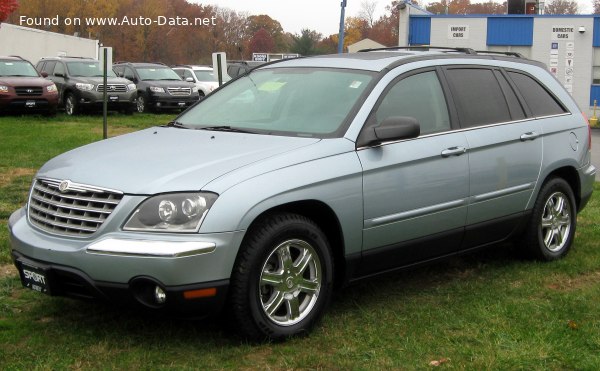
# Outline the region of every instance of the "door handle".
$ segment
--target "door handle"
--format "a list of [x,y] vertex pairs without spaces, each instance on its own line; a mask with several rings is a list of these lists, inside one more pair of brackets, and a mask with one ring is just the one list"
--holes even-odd
[[523,141],[534,140],[539,137],[539,134],[535,132],[528,132],[526,133],[525,133],[520,136],[520,140]]
[[467,151],[465,147],[451,147],[447,149],[446,149],[441,152],[441,156],[445,158],[452,156],[459,156],[463,154]]

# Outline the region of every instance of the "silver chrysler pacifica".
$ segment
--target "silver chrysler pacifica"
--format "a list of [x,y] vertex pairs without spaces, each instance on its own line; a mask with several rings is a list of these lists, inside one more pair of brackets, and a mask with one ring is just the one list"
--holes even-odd
[[377,274],[432,261],[508,240],[532,257],[547,261],[563,257],[573,244],[577,214],[591,197],[596,170],[590,160],[590,128],[579,107],[544,65],[512,53],[501,54],[464,49],[399,47],[348,54],[294,59],[263,65],[226,84],[166,125],[94,143],[60,155],[46,163],[35,176],[27,204],[10,216],[9,225],[13,258],[24,286],[47,294],[83,298],[99,298],[199,316],[224,311],[242,335],[252,339],[279,339],[308,331],[324,313],[335,287]]

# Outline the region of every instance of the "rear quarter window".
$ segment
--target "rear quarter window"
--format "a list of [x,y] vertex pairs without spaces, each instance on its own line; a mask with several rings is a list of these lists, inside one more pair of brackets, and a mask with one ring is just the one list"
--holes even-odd
[[566,110],[550,92],[537,81],[528,75],[513,71],[508,71],[508,74],[523,97],[532,114],[537,117],[542,116],[547,116],[561,114],[567,112]]

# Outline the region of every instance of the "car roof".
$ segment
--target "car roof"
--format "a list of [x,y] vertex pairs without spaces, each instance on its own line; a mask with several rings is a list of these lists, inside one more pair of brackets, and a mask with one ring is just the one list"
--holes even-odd
[[113,65],[131,65],[132,67],[149,68],[170,68],[170,67],[164,64],[160,63],[138,62],[115,62],[117,63],[113,63]]
[[87,62],[91,61],[95,62],[99,62],[99,60],[93,58],[85,57],[81,57],[67,56],[61,57],[58,56],[54,57],[42,57],[40,61],[51,60],[62,60],[67,62],[74,61],[80,61]]
[[0,60],[7,61],[22,61],[29,62],[23,58],[19,56],[0,56]]
[[174,69],[180,69],[184,68],[194,70],[201,70],[212,71],[213,69],[213,68],[209,66],[195,65],[177,65],[172,67]]
[[506,52],[478,51],[466,48],[426,47],[395,47],[391,48],[371,49],[353,53],[335,54],[310,57],[304,57],[281,60],[266,64],[260,67],[321,67],[357,69],[377,72],[403,64],[421,60],[436,59],[468,59],[491,60],[507,60],[512,62],[539,65],[544,65],[539,62],[530,60],[517,53]]

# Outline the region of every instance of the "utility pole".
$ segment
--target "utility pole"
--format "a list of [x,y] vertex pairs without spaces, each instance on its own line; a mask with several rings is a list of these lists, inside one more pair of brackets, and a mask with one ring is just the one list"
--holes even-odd
[[343,53],[344,35],[344,31],[345,25],[344,27],[345,19],[345,8],[347,4],[347,0],[342,0],[341,5],[340,3],[341,9],[340,24],[338,42],[338,52],[339,54]]

